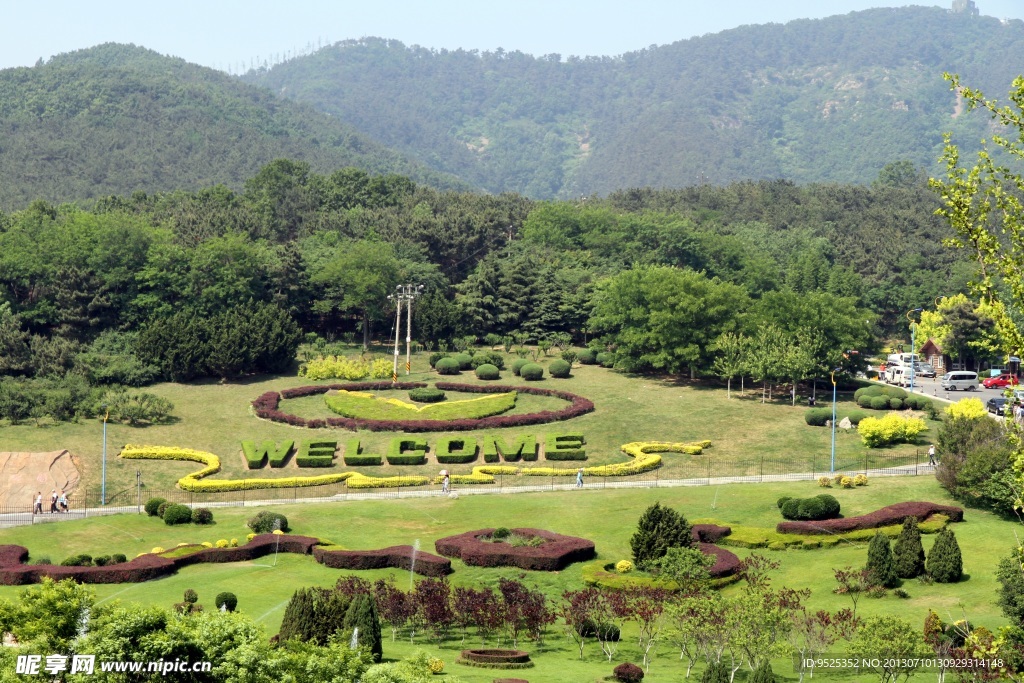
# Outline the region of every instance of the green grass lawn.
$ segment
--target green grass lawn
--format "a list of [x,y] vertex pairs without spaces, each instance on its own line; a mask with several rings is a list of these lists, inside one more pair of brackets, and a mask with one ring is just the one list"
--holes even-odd
[[[828,470],[831,445],[831,430],[804,424],[805,407],[791,407],[785,395],[762,405],[760,387],[727,399],[725,390],[699,383],[630,376],[595,366],[574,367],[571,379],[547,379],[529,385],[560,389],[587,396],[597,405],[593,413],[565,422],[502,430],[506,439],[527,433],[537,435],[567,431],[583,433],[587,440],[588,466],[625,461],[618,447],[632,441],[691,441],[709,439],[713,445],[702,457],[667,458],[659,476],[665,478],[744,475]],[[249,403],[262,393],[312,383],[297,376],[261,377],[234,383],[161,384],[147,389],[174,402],[174,423],[144,427],[108,424],[107,497],[121,494],[133,501],[137,469],[145,488],[156,491],[172,488],[178,478],[197,468],[193,462],[122,461],[115,456],[125,443],[188,447],[212,452],[221,457],[222,478],[290,476],[327,473],[331,470],[298,470],[293,461],[283,469],[248,470],[239,446],[242,439],[294,441],[332,439],[342,443],[356,435],[346,430],[296,428],[254,418]],[[86,486],[95,493],[100,481],[102,434],[100,423],[89,422],[38,426],[30,424],[2,427],[0,449],[11,451],[47,451],[66,448],[78,457]],[[854,432],[836,434],[836,468],[842,470],[875,467],[895,455],[910,463],[921,454],[934,433],[934,423],[919,444],[868,451]],[[415,355],[410,381],[480,383],[470,371],[455,377],[439,377],[426,365],[426,354]],[[308,417],[331,416],[321,396],[283,401],[281,407]],[[427,466],[384,466],[359,470],[373,475],[435,474],[438,467],[431,457]],[[556,398],[521,395],[514,412],[555,409],[566,405]],[[385,453],[391,440],[402,433],[359,432],[366,453]],[[509,385],[526,384],[506,370],[499,383]],[[849,396],[841,397],[839,415],[855,409]],[[474,464],[446,467],[456,473],[468,472]],[[416,434],[434,443],[441,434]],[[464,433],[480,439],[493,431]]]
[[[501,526],[534,526],[594,540],[602,563],[629,558],[629,538],[643,509],[655,501],[677,508],[690,519],[709,518],[752,526],[771,527],[781,519],[774,501],[781,495],[807,496],[821,491],[813,482],[628,490],[585,490],[569,492],[369,501],[274,506],[288,517],[294,533],[321,537],[355,550],[418,542],[423,550],[431,551],[437,538],[478,528]],[[191,566],[168,578],[136,585],[96,585],[98,597],[169,606],[180,600],[185,588],[194,588],[206,604],[220,591],[234,591],[239,597],[239,608],[262,623],[270,635],[278,629],[285,604],[296,588],[308,585],[331,585],[343,572],[319,566],[312,558],[285,554],[248,563]],[[1019,525],[976,510],[967,510],[964,522],[953,526],[961,546],[968,580],[954,585],[924,585],[914,580],[904,582],[910,599],[861,597],[858,610],[861,615],[894,614],[919,625],[930,608],[947,620],[968,617],[974,624],[994,628],[1005,623],[995,603],[997,584],[993,576],[996,563],[1015,543]],[[215,509],[216,524],[209,527],[168,527],[154,517],[123,515],[0,531],[0,542],[27,545],[33,557],[48,555],[54,562],[81,551],[94,555],[122,552],[130,557],[159,545],[167,549],[179,543],[236,538],[245,541],[245,520],[257,512],[252,508]],[[865,564],[866,542],[827,549],[778,551],[758,550],[781,563],[773,584],[812,590],[809,605],[814,609],[838,609],[852,605],[847,597],[833,595],[832,569]],[[834,491],[846,516],[864,513],[895,502],[913,500],[954,503],[931,477],[873,478],[867,487]],[[523,673],[529,681],[564,681],[569,666],[574,680],[589,681],[609,674],[614,665],[602,660],[596,645],[588,646],[586,662],[578,663],[571,641],[553,630],[546,650],[536,652],[537,667]],[[557,573],[526,572],[525,581],[544,590],[554,600],[563,590],[581,587],[581,564]],[[453,560],[452,584],[495,585],[499,576],[521,576],[520,570],[474,568]],[[450,664],[462,645],[455,639],[438,647],[417,636],[416,644],[384,642],[386,657],[402,657],[418,647],[437,653]],[[683,673],[677,654],[662,646],[646,680],[659,681],[679,680]],[[469,683],[491,681],[498,672],[448,665]],[[617,662],[640,659],[626,627]],[[359,573],[368,579],[392,575],[401,587],[410,585],[408,572],[381,570]],[[22,588],[1,587],[0,597],[14,598]],[[779,662],[775,668],[795,680],[787,663]],[[925,549],[930,549],[934,536],[924,536]],[[741,558],[750,551],[732,548]]]

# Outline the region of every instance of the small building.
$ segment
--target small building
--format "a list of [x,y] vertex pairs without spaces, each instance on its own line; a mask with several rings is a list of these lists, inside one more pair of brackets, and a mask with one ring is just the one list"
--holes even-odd
[[919,355],[923,362],[926,362],[933,367],[937,375],[942,375],[952,368],[950,363],[948,357],[944,355],[942,349],[932,338],[928,338],[926,342],[922,345]]

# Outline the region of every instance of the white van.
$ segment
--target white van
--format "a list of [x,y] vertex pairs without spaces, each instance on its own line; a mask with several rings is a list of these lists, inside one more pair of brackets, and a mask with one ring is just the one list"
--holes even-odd
[[904,386],[906,382],[905,368],[899,365],[893,366],[887,364],[885,379],[886,383],[900,386]]
[[951,391],[960,390],[972,391],[976,390],[979,385],[977,373],[965,371],[954,371],[944,375],[941,380],[941,385],[942,389]]

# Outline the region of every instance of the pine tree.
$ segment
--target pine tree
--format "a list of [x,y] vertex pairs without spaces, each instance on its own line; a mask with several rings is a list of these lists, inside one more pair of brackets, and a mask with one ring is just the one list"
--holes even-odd
[[884,533],[877,532],[869,545],[867,566],[872,584],[892,588],[898,583],[898,577],[896,573],[889,539]]
[[315,609],[316,627],[314,641],[320,645],[326,645],[333,634],[337,632],[346,630],[346,621],[351,603],[349,596],[337,590],[325,589],[317,589],[318,595]]
[[717,662],[709,665],[705,670],[701,678],[701,683],[729,683],[730,679],[730,673],[728,667],[723,663]]
[[749,683],[775,683],[775,677],[770,664],[767,660],[761,663],[755,670],[749,680]]
[[926,560],[926,568],[929,575],[936,581],[942,583],[950,583],[959,581],[962,576],[962,554],[955,536],[951,530],[947,528],[940,532]]
[[893,558],[896,574],[900,578],[913,578],[925,573],[925,554],[921,540],[921,534],[915,517],[906,517],[901,532],[894,545],[893,552]]
[[691,547],[693,542],[691,536],[691,526],[681,514],[669,507],[663,507],[657,502],[645,510],[638,523],[638,528],[630,540],[630,544],[635,565],[645,570],[651,562],[664,556],[670,547]]
[[375,662],[380,662],[382,655],[382,640],[380,622],[377,611],[375,599],[371,595],[363,593],[355,596],[348,608],[343,625],[344,631],[350,638],[354,629],[358,628],[357,639],[359,646],[369,648]]
[[314,638],[316,620],[314,590],[310,588],[303,588],[296,591],[286,607],[278,637],[281,642],[294,638],[305,642]]

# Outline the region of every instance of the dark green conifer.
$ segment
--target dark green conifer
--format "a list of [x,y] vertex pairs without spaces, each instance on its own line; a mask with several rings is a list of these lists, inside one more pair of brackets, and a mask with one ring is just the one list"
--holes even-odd
[[872,584],[889,588],[894,587],[899,582],[896,573],[889,539],[886,535],[877,531],[868,548],[868,555],[867,566]]
[[925,573],[925,554],[921,540],[921,536],[916,517],[907,517],[904,522],[902,530],[893,547],[893,559],[897,576],[903,579],[913,578]]
[[754,671],[751,678],[749,679],[750,683],[775,683],[776,681],[770,662],[765,660]]
[[719,662],[710,664],[705,670],[701,678],[700,683],[729,683],[730,675],[729,668],[723,663]]
[[926,561],[926,568],[929,575],[936,581],[942,583],[950,583],[959,581],[962,576],[962,555],[958,543],[952,530],[946,528],[939,533]]
[[382,655],[382,640],[380,622],[377,611],[374,596],[363,593],[355,596],[348,608],[344,621],[343,631],[351,638],[354,629],[358,627],[357,641],[359,646],[369,648],[375,662],[380,662]]
[[660,506],[657,502],[645,510],[639,521],[637,530],[630,540],[630,544],[634,561],[638,568],[646,569],[651,562],[664,556],[670,547],[691,547],[693,542],[691,536],[691,526],[682,515],[672,508]]

